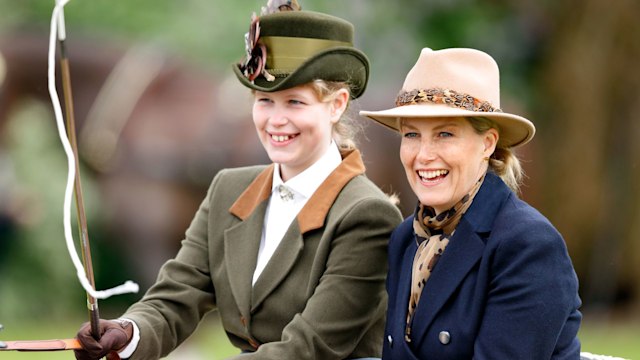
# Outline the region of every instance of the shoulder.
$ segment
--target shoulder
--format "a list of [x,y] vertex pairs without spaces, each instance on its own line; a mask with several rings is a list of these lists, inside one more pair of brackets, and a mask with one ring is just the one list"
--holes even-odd
[[488,173],[482,186],[469,210],[463,217],[463,221],[469,224],[473,230],[485,238],[488,234],[493,241],[508,239],[512,242],[526,242],[533,241],[537,242],[541,239],[546,239],[553,242],[563,242],[562,238],[559,233],[549,220],[536,209],[516,196],[496,175]]
[[374,226],[373,222],[387,226],[391,226],[390,230],[399,224],[402,219],[400,211],[397,205],[392,201],[390,197],[381,190],[371,181],[365,175],[358,175],[351,179],[340,191],[334,201],[328,214],[329,221],[340,219],[349,219]]
[[571,266],[565,242],[561,235],[549,220],[535,208],[519,198],[496,176],[492,174],[488,174],[469,211],[464,216],[462,222],[478,235],[486,245],[485,254],[490,254],[493,266],[508,266],[515,263],[515,258],[525,263],[535,262],[542,264],[546,262],[561,262],[566,266]]
[[488,240],[488,246],[493,255],[492,267],[497,274],[503,271],[509,272],[516,268],[529,274],[535,275],[539,279],[547,279],[549,287],[554,282],[562,282],[565,289],[573,289],[577,287],[577,281],[571,260],[563,237],[547,218],[534,208],[516,197],[513,196],[507,200],[495,219],[494,225]]
[[510,192],[500,202],[499,206],[481,215],[485,219],[484,226],[475,226],[475,231],[485,243],[485,255],[490,254],[492,266],[503,267],[509,267],[519,261],[523,263],[543,263],[561,258],[570,262],[565,242],[561,235],[548,219],[536,209]]
[[253,166],[242,167],[234,168],[228,168],[222,169],[215,175],[214,180],[219,179],[224,179],[228,181],[245,180],[250,183],[255,177],[265,169],[269,165],[255,165]]
[[549,220],[536,209],[522,200],[511,194],[506,200],[501,208],[496,215],[492,229],[492,233],[496,233],[498,237],[513,239],[510,241],[518,243],[524,242],[547,243],[545,242],[554,243],[565,245],[561,235]]
[[212,181],[211,187],[218,186],[221,184],[230,184],[235,186],[233,187],[247,187],[268,165],[256,165],[252,166],[233,168],[225,168],[217,172]]
[[257,176],[265,170],[268,165],[257,165],[255,166],[233,168],[226,168],[217,172],[210,185],[208,191],[208,198],[219,197],[228,197],[229,199],[234,201],[254,180]]
[[337,197],[334,205],[338,207],[361,207],[363,206],[368,207],[372,206],[374,208],[369,208],[369,212],[373,211],[380,208],[387,209],[397,215],[398,224],[401,218],[399,209],[392,199],[391,196],[383,192],[380,188],[364,175],[357,175],[347,183]]
[[349,188],[351,192],[352,191],[362,191],[372,196],[381,196],[385,195],[383,191],[364,174],[360,174],[355,176],[346,183],[345,188]]
[[[337,189],[338,193],[333,206],[352,206],[365,203],[369,204],[373,203],[382,205],[386,207],[391,207],[398,208],[391,199],[389,195],[385,194],[381,189],[363,174],[354,177],[347,182],[342,189]],[[336,189],[330,189],[329,192],[336,191]]]

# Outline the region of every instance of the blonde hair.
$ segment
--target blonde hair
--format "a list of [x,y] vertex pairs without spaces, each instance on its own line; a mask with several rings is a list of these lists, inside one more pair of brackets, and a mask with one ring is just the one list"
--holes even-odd
[[[520,186],[524,177],[524,172],[518,158],[511,148],[501,145],[499,141],[495,150],[489,159],[489,168],[501,178],[509,188],[517,194],[520,192]],[[483,134],[489,129],[494,128],[500,132],[499,126],[493,121],[487,118],[481,117],[466,118],[478,134]]]
[[321,102],[328,102],[333,100],[339,90],[346,89],[349,93],[349,102],[345,111],[338,122],[333,127],[333,138],[340,150],[350,151],[351,150],[355,150],[357,146],[355,139],[357,134],[362,130],[362,126],[357,123],[347,114],[351,100],[351,93],[349,84],[344,82],[335,82],[318,79],[309,83],[310,88],[315,92]]

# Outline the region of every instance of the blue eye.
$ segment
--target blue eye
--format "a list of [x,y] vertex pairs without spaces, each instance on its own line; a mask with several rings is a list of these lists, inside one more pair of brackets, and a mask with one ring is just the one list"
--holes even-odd
[[443,131],[438,134],[439,137],[453,137],[453,134],[449,132],[445,132]]
[[405,138],[416,138],[420,135],[416,132],[406,132],[408,133],[404,133],[403,136]]

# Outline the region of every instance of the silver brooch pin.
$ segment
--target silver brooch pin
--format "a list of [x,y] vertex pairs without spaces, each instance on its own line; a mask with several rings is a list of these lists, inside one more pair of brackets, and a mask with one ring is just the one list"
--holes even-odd
[[294,199],[294,195],[292,191],[287,188],[287,187],[283,185],[279,185],[278,188],[279,194],[281,199],[286,202]]

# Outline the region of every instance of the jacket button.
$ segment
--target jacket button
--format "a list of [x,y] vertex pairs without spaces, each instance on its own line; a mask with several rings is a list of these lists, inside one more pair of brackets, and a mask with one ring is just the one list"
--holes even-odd
[[450,343],[451,337],[450,333],[447,331],[441,331],[438,336],[440,342],[444,345],[446,345]]
[[388,335],[387,340],[388,342],[390,347],[393,347],[393,339],[391,335]]

